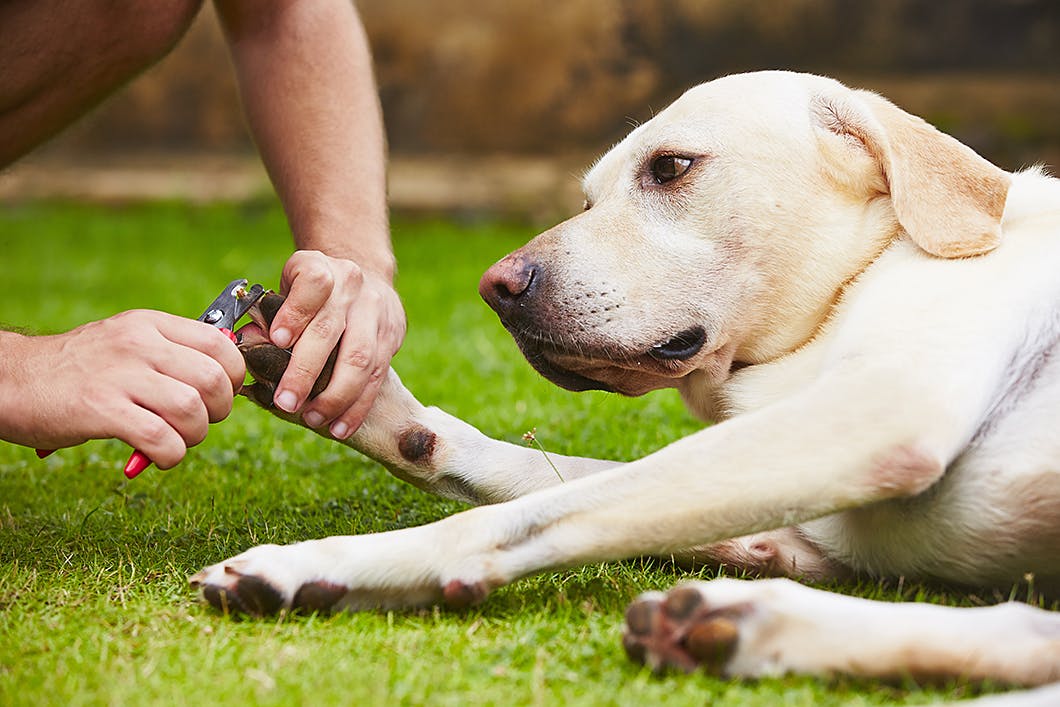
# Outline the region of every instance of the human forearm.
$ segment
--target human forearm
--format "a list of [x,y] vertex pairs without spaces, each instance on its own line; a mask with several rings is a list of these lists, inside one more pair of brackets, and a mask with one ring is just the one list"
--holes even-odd
[[[288,297],[275,316],[268,333],[273,344],[292,350],[291,363],[275,391],[274,404],[288,412],[300,412],[311,427],[329,426],[334,436],[344,439],[358,427],[370,407],[405,332],[405,316],[393,285],[395,264],[390,247],[385,188],[385,148],[381,116],[366,37],[353,5],[347,0],[216,0],[231,46],[248,118],[266,165],[283,202],[298,248],[284,265],[279,290]],[[309,401],[309,392],[331,353],[337,347],[336,365],[328,387]]]
[[385,145],[381,115],[366,37],[353,5],[343,0],[312,0],[263,2],[259,0],[217,0],[216,4],[229,40],[247,116],[267,169],[285,207],[297,247],[355,261],[360,268],[391,281],[395,267],[389,241],[385,188]]

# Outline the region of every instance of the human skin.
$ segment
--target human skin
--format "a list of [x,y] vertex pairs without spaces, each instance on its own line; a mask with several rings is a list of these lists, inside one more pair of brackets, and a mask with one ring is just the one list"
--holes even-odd
[[[283,266],[279,287],[288,298],[270,333],[275,344],[293,348],[292,364],[277,390],[277,405],[342,439],[362,422],[405,332],[405,315],[392,285],[395,265],[390,247],[385,196],[385,146],[368,45],[356,10],[344,0],[218,0],[215,4],[228,40],[248,121],[289,219],[297,250]],[[163,312],[129,312],[51,337],[29,337],[12,333],[0,334],[1,439],[47,448],[63,447],[96,437],[117,437],[146,452],[162,469],[172,465],[205,436],[206,424],[225,418],[231,406],[228,378],[237,386],[243,375],[243,364],[232,342],[218,342],[206,325],[185,320],[178,326]],[[153,3],[150,12],[102,0],[24,0],[0,5],[0,164],[10,163],[57,133],[172,49],[200,10],[201,1]],[[97,371],[101,361],[121,375],[95,377],[89,395],[73,376],[49,376],[45,392],[25,376],[61,356],[69,371]],[[336,344],[339,358],[329,387],[307,404],[309,390]],[[136,334],[129,326],[143,327],[135,352],[115,333]]]

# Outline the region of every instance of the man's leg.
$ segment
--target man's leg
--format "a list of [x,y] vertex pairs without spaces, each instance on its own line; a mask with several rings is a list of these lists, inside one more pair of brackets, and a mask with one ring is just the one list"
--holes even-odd
[[13,0],[0,4],[0,166],[8,164],[65,128],[134,76],[167,54],[184,34],[201,7],[202,0],[173,0],[150,3],[116,2],[109,0]]

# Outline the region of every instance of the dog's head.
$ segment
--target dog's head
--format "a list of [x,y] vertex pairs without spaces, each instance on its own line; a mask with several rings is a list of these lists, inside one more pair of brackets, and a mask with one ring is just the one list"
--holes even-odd
[[553,382],[573,390],[599,388],[633,395],[669,385],[697,370],[716,383],[725,379],[734,365],[770,361],[806,342],[825,319],[843,288],[903,232],[933,257],[964,257],[986,252],[997,246],[1009,176],[964,146],[874,94],[851,90],[829,79],[780,71],[730,76],[693,88],[607,153],[584,177],[585,211],[542,234],[488,269],[479,288],[533,366]]

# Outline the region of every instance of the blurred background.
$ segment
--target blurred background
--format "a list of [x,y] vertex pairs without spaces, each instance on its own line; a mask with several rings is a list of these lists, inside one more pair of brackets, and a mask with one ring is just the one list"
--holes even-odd
[[[1060,167],[1060,3],[1055,0],[575,0],[544,4],[535,0],[361,0],[358,4],[372,43],[391,151],[390,194],[395,210],[446,212],[489,211],[553,219],[579,207],[578,177],[585,166],[638,122],[647,119],[691,85],[731,72],[775,68],[826,73],[854,86],[873,89],[952,134],[1008,170],[1039,163]],[[209,4],[175,52],[67,132],[0,175],[0,199],[9,201],[44,196],[121,200],[144,198],[239,199],[268,193],[269,188],[244,127],[233,78],[217,21]]]

